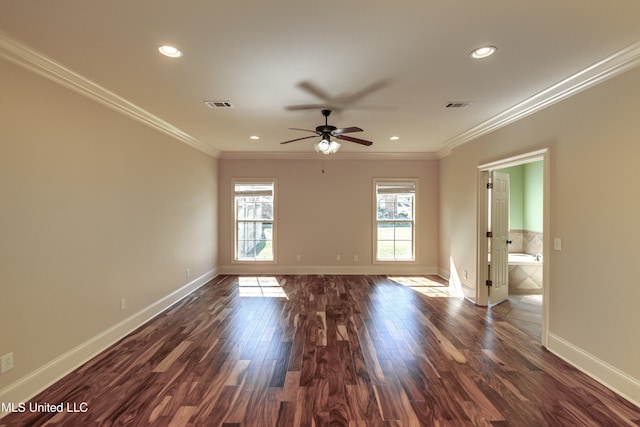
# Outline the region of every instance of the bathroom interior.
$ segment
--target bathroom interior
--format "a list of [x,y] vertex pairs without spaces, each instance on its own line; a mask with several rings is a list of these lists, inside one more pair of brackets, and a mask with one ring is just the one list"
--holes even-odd
[[524,321],[539,325],[541,321],[541,311],[543,287],[543,259],[542,255],[543,231],[544,169],[543,161],[537,161],[498,170],[510,176],[509,225],[509,240],[513,242],[509,245],[508,275],[509,287],[509,304],[501,310],[510,309],[508,314],[519,318]]

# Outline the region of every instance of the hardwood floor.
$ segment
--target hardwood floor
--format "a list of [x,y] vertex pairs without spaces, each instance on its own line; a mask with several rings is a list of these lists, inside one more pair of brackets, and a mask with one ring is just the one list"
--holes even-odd
[[506,301],[495,306],[491,310],[501,314],[511,323],[521,329],[525,329],[538,338],[539,343],[541,340],[542,309],[542,294],[510,294]]
[[376,276],[304,276],[250,277],[223,276],[214,280],[34,398],[32,404],[71,405],[79,412],[30,412],[28,402],[24,413],[13,413],[0,420],[0,426],[54,425],[65,426],[121,425],[190,426],[603,426],[640,425],[640,410],[541,348],[535,331],[518,328],[509,316],[498,309],[480,308],[461,298],[450,295],[440,279],[431,277],[399,278]]

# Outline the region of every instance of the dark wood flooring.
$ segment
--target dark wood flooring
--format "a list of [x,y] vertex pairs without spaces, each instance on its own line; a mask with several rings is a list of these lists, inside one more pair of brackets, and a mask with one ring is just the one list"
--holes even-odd
[[496,312],[502,315],[512,324],[521,329],[527,330],[532,334],[536,336],[539,342],[541,342],[542,306],[542,294],[510,294],[505,301],[491,308],[494,313]]
[[431,277],[398,278],[379,276],[301,276],[251,277],[223,276],[214,280],[34,398],[33,403],[70,404],[87,412],[39,413],[13,413],[0,420],[0,426],[103,426],[120,425],[143,426],[609,426],[640,426],[640,410],[540,347],[539,333],[520,327],[499,310],[479,307],[462,298],[451,296],[440,279]]

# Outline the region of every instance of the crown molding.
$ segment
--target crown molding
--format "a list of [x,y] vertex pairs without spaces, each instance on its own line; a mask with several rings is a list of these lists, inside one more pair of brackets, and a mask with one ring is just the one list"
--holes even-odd
[[241,160],[321,160],[325,159],[333,161],[336,160],[435,160],[439,158],[436,153],[428,152],[390,152],[386,153],[376,152],[340,152],[330,155],[325,155],[313,152],[222,152],[219,157],[220,159]]
[[436,152],[440,158],[448,156],[454,148],[478,138],[572,96],[582,91],[601,83],[630,69],[640,65],[640,41],[629,46],[574,74],[563,80],[468,130],[444,142],[443,147]]
[[13,39],[4,33],[0,31],[0,57],[78,93],[126,116],[176,139],[213,157],[219,157],[220,152],[216,149],[112,92],[84,77],[43,54]]
[[440,159],[441,159],[448,156],[452,153],[452,147],[448,146],[446,146],[436,151],[437,158]]

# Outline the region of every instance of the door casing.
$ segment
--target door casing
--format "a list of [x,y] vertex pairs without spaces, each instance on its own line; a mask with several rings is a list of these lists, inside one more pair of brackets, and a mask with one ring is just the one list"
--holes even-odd
[[476,269],[476,305],[487,306],[489,302],[488,288],[485,283],[489,276],[487,256],[489,250],[487,234],[488,228],[488,215],[489,203],[487,189],[490,171],[543,160],[543,192],[543,291],[542,314],[541,343],[543,347],[547,346],[548,339],[549,309],[550,304],[549,297],[551,284],[549,279],[552,266],[550,241],[552,232],[550,216],[551,208],[550,203],[551,199],[550,148],[543,148],[538,150],[524,153],[482,164],[478,166],[477,191],[477,225],[476,252],[477,256]]

